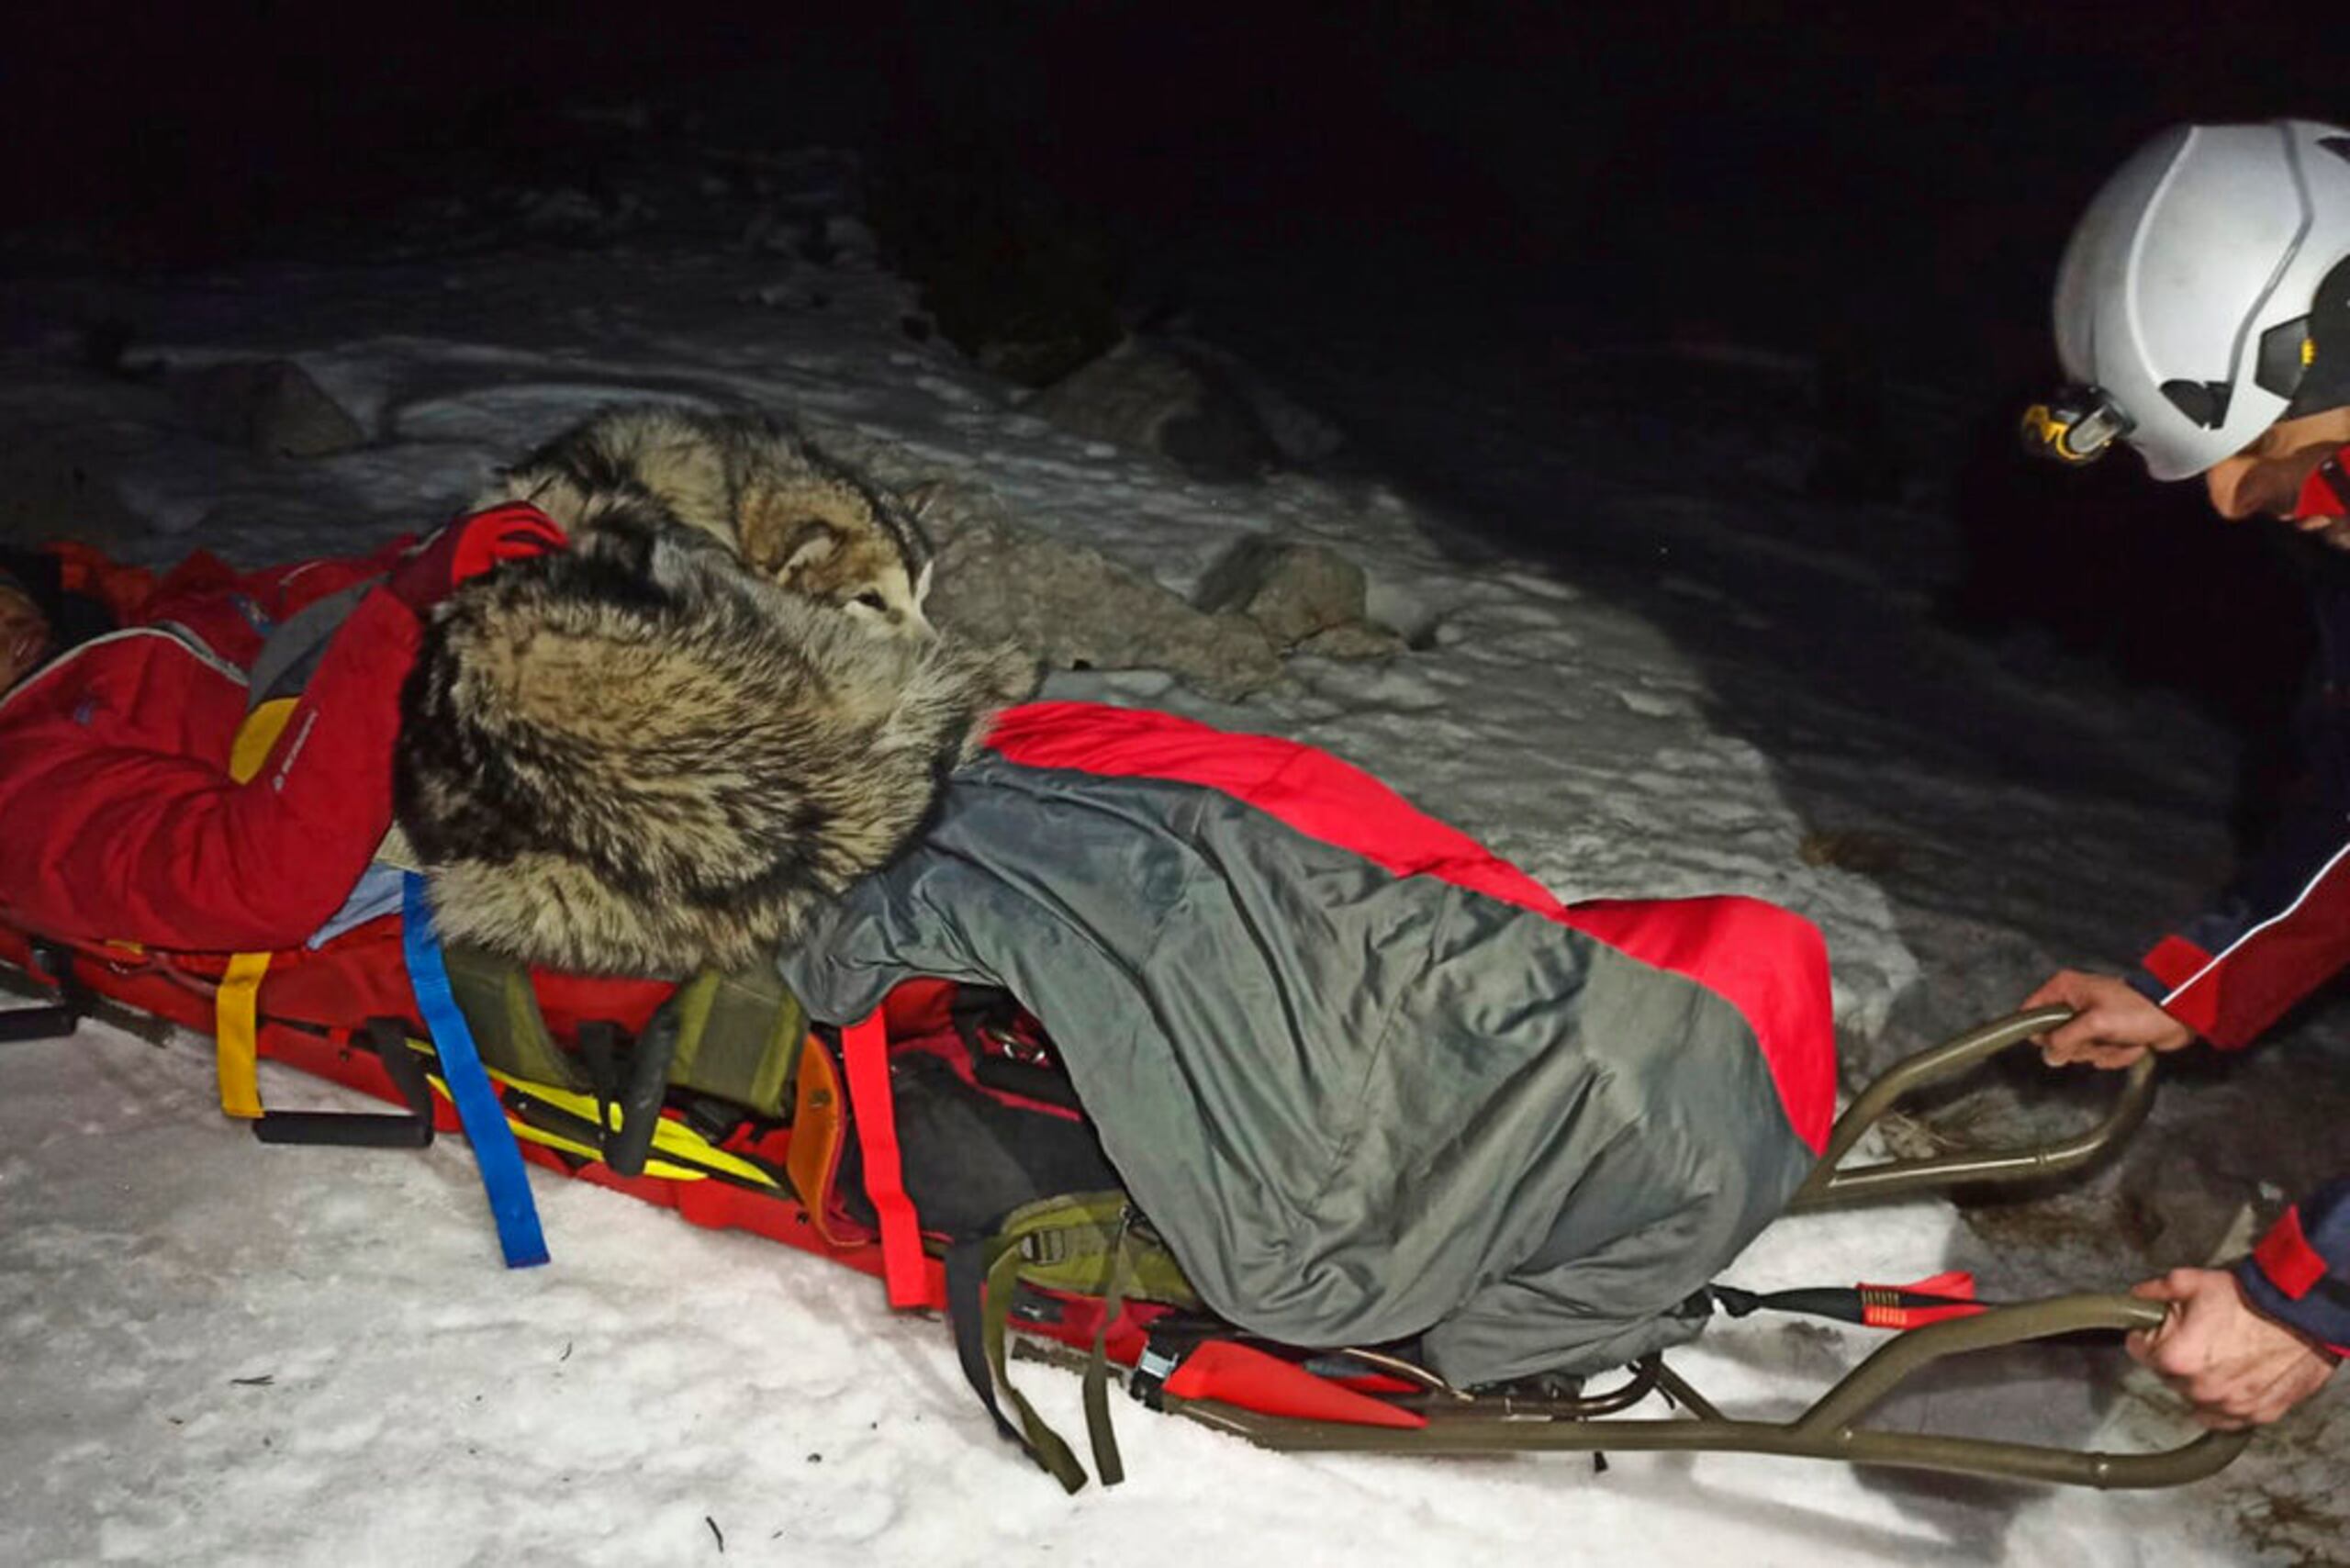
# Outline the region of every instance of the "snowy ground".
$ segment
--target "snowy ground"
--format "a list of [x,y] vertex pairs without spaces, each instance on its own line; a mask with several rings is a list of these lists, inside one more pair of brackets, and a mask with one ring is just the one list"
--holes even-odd
[[[1795,497],[1770,431],[1706,426],[1521,380],[1502,347],[1339,358],[1310,320],[1258,321],[1253,342],[1356,432],[1344,472],[1235,488],[1192,484],[1153,461],[1058,433],[945,345],[904,336],[905,286],[870,269],[643,233],[598,248],[499,248],[395,264],[248,270],[138,291],[48,284],[21,291],[8,319],[0,421],[108,477],[145,525],[107,531],[123,554],[160,564],[199,543],[248,562],[354,548],[444,516],[498,461],[624,391],[747,398],[847,424],[997,493],[1016,518],[1187,588],[1234,539],[1264,532],[1331,543],[1369,570],[1375,610],[1416,645],[1385,665],[1294,660],[1281,689],[1223,707],[1149,672],[1056,677],[1049,694],[1150,703],[1315,743],[1364,764],[1570,897],[1743,890],[1798,908],[1829,935],[1841,1021],[1860,1058],[2002,1013],[2053,958],[2114,958],[2224,864],[2225,743],[2170,702],[1998,657],[1925,625],[1934,547]],[[891,1318],[872,1281],[569,1182],[537,1182],[554,1266],[503,1272],[462,1144],[412,1156],[262,1148],[216,1114],[207,1043],[90,1025],[71,1041],[6,1047],[0,1084],[0,1561],[28,1563],[1428,1562],[1497,1558],[1765,1564],[2324,1561],[2349,1551],[2331,1494],[2349,1441],[2338,1391],[2221,1482],[2177,1494],[2109,1495],[1958,1484],[1731,1456],[1452,1462],[1280,1458],[1130,1406],[1120,1413],[1131,1480],[1070,1500],[990,1433],[935,1320]],[[1920,1277],[1957,1260],[2037,1287],[2118,1288],[2151,1261],[2060,1223],[2027,1249],[1936,1203],[1776,1226],[1726,1276],[1749,1285]],[[119,313],[174,367],[256,353],[293,354],[375,434],[366,449],[304,463],[262,461],[193,435],[163,389],[77,364],[69,323]],[[2112,1351],[2016,1360],[2010,1382],[1956,1381],[1903,1416],[2125,1446],[2167,1428]],[[1733,1410],[1785,1415],[1868,1342],[1815,1325],[1725,1326],[1675,1364]],[[2244,1073],[2171,1097],[2181,1148],[2265,1090],[2292,1128],[2277,1052]],[[2324,1148],[2281,1134],[2283,1171],[2228,1168],[2235,1191],[2302,1176]],[[1024,1377],[1057,1422],[1076,1422],[1074,1378],[1032,1366]],[[265,1071],[273,1103],[331,1103],[316,1082]],[[2217,1239],[2172,1233],[2161,1262],[2198,1260]],[[1673,464],[1626,461],[1665,442]]]

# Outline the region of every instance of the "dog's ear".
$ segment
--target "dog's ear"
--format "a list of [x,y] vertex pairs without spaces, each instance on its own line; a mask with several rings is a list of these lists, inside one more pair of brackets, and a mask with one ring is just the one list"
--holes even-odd
[[740,544],[742,558],[756,571],[780,581],[838,553],[844,540],[838,527],[820,518],[785,518],[762,510],[744,519]]
[[926,520],[940,503],[947,489],[949,481],[935,478],[923,481],[900,492],[901,504],[910,517],[918,521]]
[[821,519],[807,519],[793,526],[786,534],[778,561],[769,569],[785,577],[829,558],[838,552],[842,542],[842,532],[833,524]]

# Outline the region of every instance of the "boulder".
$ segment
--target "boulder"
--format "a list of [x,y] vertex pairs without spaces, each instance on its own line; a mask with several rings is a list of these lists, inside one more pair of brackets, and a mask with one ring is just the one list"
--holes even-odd
[[198,429],[210,438],[267,454],[303,457],[324,455],[364,446],[368,438],[364,428],[302,369],[291,360],[228,361],[194,373],[184,385],[184,394]]
[[1066,543],[1015,525],[973,519],[959,526],[942,546],[927,612],[941,628],[977,637],[1013,637],[1057,669],[1164,669],[1218,700],[1237,700],[1280,679],[1282,669],[1274,642],[1259,623],[1246,615],[1202,611],[1149,578],[1084,546]]
[[1318,544],[1259,538],[1244,541],[1212,567],[1194,599],[1199,608],[1211,613],[1244,613],[1262,627],[1279,648],[1324,657],[1352,659],[1388,657],[1404,649],[1402,635],[1366,618],[1367,580],[1361,568],[1337,552]]
[[1023,408],[1085,439],[1110,442],[1160,456],[1194,478],[1216,484],[1255,480],[1277,464],[1281,453],[1247,397],[1219,366],[1167,341],[1130,336],[1117,346],[1046,387]]
[[1318,633],[1364,620],[1367,585],[1363,570],[1337,552],[1321,545],[1254,538],[1244,541],[1212,566],[1194,599],[1199,608],[1211,613],[1237,612],[1253,617],[1281,646],[1290,647]]

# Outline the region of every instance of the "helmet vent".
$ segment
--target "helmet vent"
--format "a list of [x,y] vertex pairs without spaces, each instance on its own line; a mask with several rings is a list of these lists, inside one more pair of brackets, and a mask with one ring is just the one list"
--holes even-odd
[[2219,382],[2196,382],[2176,377],[2162,383],[2160,388],[2165,397],[2190,420],[2204,429],[2217,429],[2224,422],[2231,389],[2227,384]]
[[2350,136],[2336,135],[2319,138],[2317,144],[2323,149],[2350,162]]

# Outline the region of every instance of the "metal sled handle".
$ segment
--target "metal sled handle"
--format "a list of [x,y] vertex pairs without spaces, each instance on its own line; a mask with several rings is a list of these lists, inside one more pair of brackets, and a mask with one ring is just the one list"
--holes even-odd
[[1853,1424],[1914,1372],[1930,1362],[1971,1351],[2095,1330],[2155,1330],[2166,1320],[2163,1305],[2125,1294],[2075,1294],[1995,1309],[1973,1317],[1943,1321],[1899,1335],[1879,1349],[1786,1428],[1792,1440],[1825,1453],[1841,1447],[1852,1462],[1952,1471],[1999,1478],[2132,1489],[2174,1485],[2203,1479],[2229,1464],[2252,1439],[2249,1430],[2206,1432],[2191,1442],[2153,1454],[2112,1454],[2063,1450],[2000,1440],[1864,1429]]
[[2150,1112],[2155,1084],[2155,1058],[2151,1052],[2131,1066],[2112,1108],[2102,1121],[2075,1137],[2021,1148],[1979,1150],[1842,1170],[1838,1165],[1864,1134],[1904,1096],[1920,1088],[1950,1079],[2073,1017],[2073,1009],[2059,1005],[2021,1012],[1975,1029],[1897,1063],[1865,1089],[1837,1120],[1819,1161],[1786,1206],[1789,1213],[1939,1190],[1964,1183],[2009,1183],[2042,1179],[2076,1170],[2129,1137]]
[[2143,1453],[2110,1453],[1991,1439],[1877,1430],[1858,1422],[1908,1378],[1928,1364],[1967,1352],[2087,1331],[2153,1329],[2165,1321],[2162,1305],[2125,1295],[2076,1294],[2000,1308],[1911,1330],[1883,1345],[1793,1421],[1778,1422],[1728,1418],[1676,1375],[1661,1370],[1660,1383],[1691,1416],[1666,1418],[1530,1419],[1499,1401],[1422,1404],[1427,1425],[1411,1430],[1264,1415],[1220,1403],[1164,1397],[1168,1409],[1277,1450],[1464,1454],[1539,1451],[1734,1451],[1963,1473],[2001,1480],[2122,1489],[2163,1487],[2197,1482],[2227,1466],[2251,1439],[2250,1432],[2206,1432],[2175,1448]]

